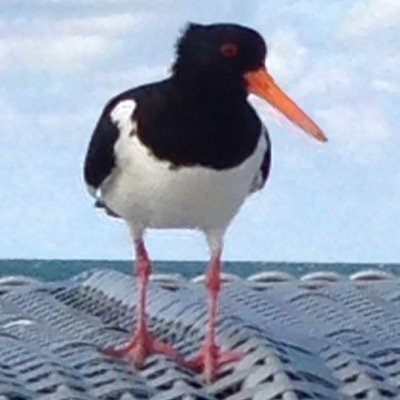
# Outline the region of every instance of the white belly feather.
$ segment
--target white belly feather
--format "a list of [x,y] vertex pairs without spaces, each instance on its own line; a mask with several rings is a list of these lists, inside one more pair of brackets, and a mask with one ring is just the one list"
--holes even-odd
[[226,170],[215,170],[200,166],[172,169],[169,162],[159,160],[142,144],[137,135],[129,135],[135,127],[130,118],[136,104],[130,100],[117,105],[110,116],[120,129],[120,136],[115,146],[116,162],[117,166],[101,187],[101,194],[107,206],[126,220],[137,226],[159,228],[199,228],[204,230],[225,228],[234,216],[249,193],[251,186],[259,171],[267,144],[264,135],[261,135],[255,152],[239,166]]

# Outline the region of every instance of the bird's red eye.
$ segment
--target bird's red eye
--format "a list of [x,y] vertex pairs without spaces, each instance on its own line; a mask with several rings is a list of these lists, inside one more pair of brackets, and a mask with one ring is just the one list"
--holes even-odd
[[235,57],[238,53],[238,48],[236,44],[235,43],[227,42],[228,43],[223,43],[220,47],[220,53],[225,57]]

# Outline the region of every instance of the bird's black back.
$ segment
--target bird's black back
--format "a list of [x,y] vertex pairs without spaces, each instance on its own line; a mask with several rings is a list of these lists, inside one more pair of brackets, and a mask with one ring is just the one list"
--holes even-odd
[[[125,92],[112,99],[105,107],[91,139],[85,162],[84,174],[86,182],[96,189],[110,173],[115,165],[114,145],[118,138],[119,130],[111,120],[110,113],[119,102],[130,99],[135,100],[136,108],[132,117],[136,123],[138,136],[157,158],[170,162],[172,168],[198,165],[220,170],[234,167],[239,165],[254,152],[262,131],[260,119],[244,97],[233,96],[229,93],[220,93],[211,95],[205,90],[192,91],[184,90],[171,79],[139,87]],[[263,176],[268,176],[270,153],[269,146],[263,164]]]

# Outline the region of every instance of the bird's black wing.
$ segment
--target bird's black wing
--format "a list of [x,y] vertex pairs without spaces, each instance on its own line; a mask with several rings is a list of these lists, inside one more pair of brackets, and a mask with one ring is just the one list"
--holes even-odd
[[269,176],[271,165],[271,144],[267,128],[263,124],[262,129],[262,134],[266,140],[266,147],[261,165],[257,175],[255,178],[251,187],[250,193],[256,192],[264,187]]
[[90,192],[93,196],[102,183],[111,172],[115,165],[114,147],[119,135],[118,127],[112,122],[110,114],[112,107],[115,102],[111,100],[104,109],[92,135],[86,156],[84,166],[84,178]]
[[84,165],[84,180],[88,187],[89,192],[93,195],[109,175],[115,166],[116,160],[115,161],[114,147],[119,135],[119,130],[117,126],[111,119],[111,114],[114,108],[121,102],[127,100],[132,100],[136,103],[138,102],[137,95],[143,92],[143,87],[129,90],[118,95],[109,101],[105,107],[95,128],[89,143]]
[[[105,179],[108,177],[115,166],[116,161],[114,153],[114,147],[119,135],[119,129],[113,122],[111,118],[111,114],[114,108],[121,102],[128,100],[133,100],[137,106],[144,103],[143,109],[147,109],[147,114],[151,114],[153,109],[158,102],[157,94],[163,95],[166,87],[168,86],[168,81],[163,81],[141,86],[122,93],[110,100],[103,110],[103,111],[91,138],[88,149],[84,165],[84,178],[90,193],[94,195]],[[134,109],[135,116],[138,109]]]
[[108,215],[118,217],[112,210],[108,209],[104,202],[97,195],[98,190],[102,183],[111,173],[115,165],[114,147],[119,135],[118,127],[112,122],[110,113],[116,101],[110,101],[106,106],[103,111],[92,135],[87,152],[84,165],[84,179],[90,194],[96,198],[95,207],[104,208]]
[[152,111],[159,102],[159,98],[168,86],[168,81],[163,81],[141,86],[124,92],[111,99],[104,108],[90,140],[84,164],[84,179],[90,194],[96,198],[95,207],[104,208],[109,215],[118,216],[109,209],[102,199],[97,194],[98,190],[107,177],[111,174],[117,162],[114,150],[115,145],[119,137],[120,132],[118,127],[114,122],[111,115],[114,109],[122,102],[128,100],[133,100],[137,107],[134,109],[132,117],[136,119],[139,105],[143,103],[142,109],[147,110],[147,114],[151,115]]
[[116,164],[116,160],[114,150],[114,146],[118,139],[120,133],[117,125],[112,121],[111,116],[112,111],[119,102],[126,100],[136,100],[135,91],[136,90],[132,89],[117,96],[110,100],[104,108],[90,140],[84,164],[84,179],[90,194],[96,198],[95,207],[104,208],[108,215],[117,217],[118,215],[108,208],[104,202],[97,194],[98,190],[103,182],[111,173]]
[[263,126],[263,135],[264,133],[266,139],[267,145],[262,164],[261,165],[262,186],[263,187],[268,179],[271,165],[271,144],[267,128]]

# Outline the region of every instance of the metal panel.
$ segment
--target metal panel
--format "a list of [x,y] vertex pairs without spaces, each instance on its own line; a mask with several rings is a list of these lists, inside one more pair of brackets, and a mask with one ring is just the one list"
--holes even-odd
[[[221,300],[217,335],[223,347],[239,350],[244,355],[240,361],[223,367],[216,381],[209,385],[198,375],[184,369],[162,356],[150,356],[141,370],[137,370],[129,360],[112,359],[99,351],[102,346],[124,342],[134,323],[136,284],[131,277],[112,270],[95,270],[65,282],[45,283],[23,277],[0,278],[0,399],[40,399],[44,400],[91,399],[123,400],[138,399],[167,400],[174,399],[285,400],[400,399],[400,281],[396,276],[370,271],[354,275],[350,279],[336,274],[320,272],[299,279],[277,272],[261,273],[246,280],[227,274]],[[189,282],[178,276],[153,276],[151,283],[148,308],[151,327],[156,336],[173,344],[187,357],[197,350],[204,335],[206,315],[202,277]]]

